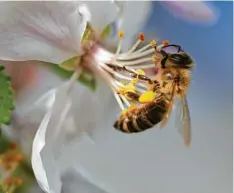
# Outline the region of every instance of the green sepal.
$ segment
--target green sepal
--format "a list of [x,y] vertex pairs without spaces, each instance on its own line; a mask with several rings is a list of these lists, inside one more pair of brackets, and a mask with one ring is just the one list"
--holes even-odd
[[[76,56],[74,57],[69,59],[65,61],[58,65],[59,64],[49,64],[53,71],[61,77],[65,79],[66,79],[70,78],[76,69],[79,64],[81,59],[82,59],[82,56]],[[93,91],[96,89],[96,81],[94,75],[90,70],[86,69],[84,69],[82,73],[78,79],[78,81],[89,88]],[[81,40],[83,45],[90,40],[92,40],[94,37],[94,31],[89,23],[86,26],[86,28]]]
[[3,72],[4,68],[4,66],[0,66],[0,129],[3,125],[4,124],[10,124],[12,111],[14,108],[14,92],[11,85],[11,78],[8,76]]
[[86,28],[81,40],[82,42],[85,41],[92,40],[94,37],[94,31],[89,23],[87,23]]
[[[96,87],[96,81],[94,75],[90,70],[86,69],[84,69],[81,75],[78,79],[79,82],[91,89],[91,91],[95,91]],[[75,72],[73,71],[67,71],[59,67],[58,65],[54,64],[50,64],[51,69],[57,74],[61,77],[65,79],[69,79],[72,75]]]
[[76,56],[76,57],[71,58],[65,61],[60,64],[59,63],[59,67],[67,71],[72,71],[74,72],[77,67],[78,64],[79,66],[79,63],[81,59],[81,58],[80,56]]
[[109,23],[104,29],[101,34],[101,38],[103,39],[107,37],[111,34],[111,26]]

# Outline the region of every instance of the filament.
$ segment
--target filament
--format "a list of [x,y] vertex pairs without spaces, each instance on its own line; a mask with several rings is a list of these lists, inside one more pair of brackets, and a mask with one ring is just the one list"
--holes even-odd
[[122,95],[120,96],[122,100],[123,100],[127,107],[131,106],[130,105],[130,102],[127,100],[125,96]]
[[122,67],[125,65],[127,66],[134,65],[149,61],[152,61],[152,58],[148,57],[150,58],[144,58],[133,61],[123,62],[117,62],[117,61],[112,64]]
[[119,41],[118,46],[116,52],[116,56],[120,53],[122,44],[122,39],[124,35],[124,31],[122,30],[120,30],[118,34],[119,38]]
[[125,109],[124,106],[123,102],[121,100],[119,95],[113,90],[114,95],[116,99],[116,100],[118,103],[122,111],[123,110]]
[[[133,45],[128,51],[124,53],[120,53],[123,41],[124,31],[120,30],[118,34],[119,40],[117,48],[115,53],[111,53],[101,47],[98,44],[91,48],[91,55],[86,60],[87,65],[94,71],[98,73],[102,77],[103,77],[110,87],[113,92],[115,98],[122,111],[126,111],[125,106],[130,109],[134,103],[138,103],[138,101],[132,100],[130,101],[129,97],[124,95],[129,92],[135,92],[140,95],[147,91],[149,88],[149,82],[150,78],[146,77],[144,70],[149,69],[156,68],[156,63],[163,57],[156,52],[156,48],[157,44],[155,40],[153,40],[149,43],[141,48],[138,49],[138,46],[143,42],[145,38],[143,33],[139,33],[137,41]],[[124,80],[124,84],[120,82]]]
[[155,68],[155,64],[145,64],[145,65],[131,66],[132,69],[146,69]]
[[141,58],[145,56],[147,56],[151,54],[155,53],[155,49],[151,49],[153,48],[149,49],[146,51],[145,52],[133,53],[131,55],[127,55],[119,56],[115,59],[119,60],[131,60]]

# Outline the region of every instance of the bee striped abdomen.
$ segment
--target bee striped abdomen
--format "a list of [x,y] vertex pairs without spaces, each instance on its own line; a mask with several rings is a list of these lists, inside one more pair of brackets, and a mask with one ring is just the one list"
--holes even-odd
[[159,99],[160,100],[155,100],[149,103],[143,105],[136,109],[134,109],[128,112],[124,115],[121,115],[119,119],[115,122],[114,126],[116,129],[126,133],[136,133],[144,131],[151,128],[155,125],[159,123],[163,118],[167,108],[166,109],[166,104],[163,100]]

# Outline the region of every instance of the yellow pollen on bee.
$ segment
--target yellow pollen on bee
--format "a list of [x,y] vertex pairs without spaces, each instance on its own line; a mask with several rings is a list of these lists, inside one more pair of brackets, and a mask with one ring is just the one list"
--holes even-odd
[[118,33],[118,37],[121,38],[124,36],[124,31],[122,30],[121,29]]
[[138,36],[139,40],[141,40],[143,42],[145,38],[144,35],[145,34],[141,32],[141,34],[140,32]]
[[141,69],[136,69],[136,73],[139,75],[145,75],[145,72]]
[[155,47],[157,43],[155,40],[152,40],[150,43],[151,47]]
[[157,61],[157,58],[154,54],[152,57],[152,61],[155,62]]
[[145,93],[141,94],[141,96],[139,98],[139,102],[142,103],[146,103],[150,102],[155,98],[156,94],[152,91],[146,91]]

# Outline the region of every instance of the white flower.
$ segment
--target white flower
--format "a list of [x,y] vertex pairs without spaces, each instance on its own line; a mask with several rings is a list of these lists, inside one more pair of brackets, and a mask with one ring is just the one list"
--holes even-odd
[[[125,41],[123,43],[123,48],[129,46],[131,39],[140,29],[147,18],[150,8],[150,2],[126,2],[122,3],[110,2],[90,2],[73,1],[69,2],[0,2],[0,11],[1,15],[0,20],[0,59],[7,60],[36,60],[55,63],[60,63],[74,56],[81,56],[84,52],[81,47],[81,39],[88,21],[97,33],[101,32],[106,25],[114,23],[118,17],[119,19],[116,24],[118,29],[125,29]],[[47,105],[48,111],[42,122],[34,139],[32,157],[32,163],[36,178],[44,191],[52,193],[60,193],[62,186],[62,175],[74,167],[81,177],[76,179],[82,184],[81,178],[85,181],[90,181],[90,177],[88,177],[82,173],[82,168],[78,163],[83,161],[71,156],[76,152],[68,155],[74,147],[81,148],[90,148],[89,137],[85,135],[79,142],[77,136],[79,137],[83,130],[88,133],[90,132],[89,128],[103,128],[105,122],[100,122],[106,115],[108,105],[112,99],[110,91],[99,80],[99,86],[95,95],[81,85],[73,85],[74,79],[67,83],[48,93],[47,97],[37,104],[40,107]],[[108,192],[93,180],[79,191],[93,192]],[[69,90],[72,86],[75,92],[71,96]],[[66,121],[59,126],[63,117],[66,117]],[[117,37],[112,37],[112,41],[116,43]],[[96,57],[100,56],[96,53]],[[33,110],[28,113],[33,113]],[[98,134],[102,133],[100,130]]]

